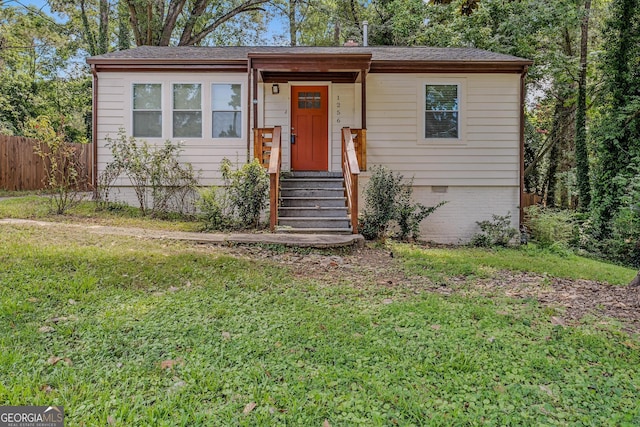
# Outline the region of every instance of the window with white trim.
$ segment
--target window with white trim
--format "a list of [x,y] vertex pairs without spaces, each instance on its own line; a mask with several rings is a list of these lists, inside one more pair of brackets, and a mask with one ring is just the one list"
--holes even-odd
[[190,83],[186,84],[182,83],[180,84],[173,84],[172,96],[173,118],[173,138],[202,138],[202,92],[200,83]]
[[159,82],[150,84],[133,84],[133,137],[162,137],[162,86]]
[[424,139],[459,139],[460,135],[460,86],[456,84],[435,84],[427,83],[425,87],[424,133]]
[[241,110],[242,104],[242,84],[217,84],[212,84],[212,92],[211,96],[212,100],[212,138],[242,138],[242,114]]

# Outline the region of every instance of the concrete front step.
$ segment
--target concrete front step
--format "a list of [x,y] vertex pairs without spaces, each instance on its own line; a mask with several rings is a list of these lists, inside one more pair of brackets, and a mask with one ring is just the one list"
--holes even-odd
[[329,217],[347,217],[348,210],[347,207],[317,207],[279,207],[279,217],[283,218],[288,217],[320,217],[324,218]]
[[295,196],[293,197],[281,197],[281,207],[346,207],[346,199],[344,196],[340,197],[305,197]]
[[280,181],[281,189],[295,189],[300,188],[304,189],[309,188],[315,189],[316,188],[322,188],[326,189],[331,188],[344,188],[344,180],[341,178],[295,178],[291,179],[284,179]]
[[345,229],[350,228],[350,221],[348,217],[344,216],[345,217],[279,217],[278,221],[278,225],[287,227],[304,229],[317,228],[333,229],[340,228]]

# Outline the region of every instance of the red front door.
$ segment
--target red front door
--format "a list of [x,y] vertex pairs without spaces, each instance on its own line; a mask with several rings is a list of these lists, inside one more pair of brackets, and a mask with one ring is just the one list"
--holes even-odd
[[292,170],[307,171],[328,171],[328,86],[292,86],[292,92],[291,97],[292,101],[291,136],[291,164]]

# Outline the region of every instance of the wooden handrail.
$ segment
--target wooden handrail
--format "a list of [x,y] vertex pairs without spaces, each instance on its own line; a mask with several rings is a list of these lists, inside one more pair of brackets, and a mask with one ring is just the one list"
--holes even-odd
[[345,182],[345,187],[353,235],[358,233],[358,177],[360,173],[360,167],[359,167],[351,129],[347,127],[342,129],[342,169]]
[[273,129],[271,145],[271,149],[268,167],[268,171],[270,178],[270,230],[273,232],[276,228],[278,219],[279,187],[281,164],[281,127],[276,125]]
[[271,152],[272,148],[274,128],[254,128],[254,157],[258,160],[260,164],[266,168],[269,166]]
[[366,152],[367,144],[366,137],[367,129],[351,129],[352,136],[357,159],[361,171],[366,171],[367,167],[366,156],[367,158]]

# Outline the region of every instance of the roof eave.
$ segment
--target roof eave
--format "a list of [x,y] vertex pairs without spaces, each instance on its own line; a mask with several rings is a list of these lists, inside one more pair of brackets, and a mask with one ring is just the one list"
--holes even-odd
[[114,72],[133,71],[185,71],[189,72],[208,71],[231,72],[247,72],[247,63],[246,59],[231,60],[209,59],[169,58],[107,58],[93,57],[87,59],[87,63],[98,71],[110,71]]
[[533,61],[525,60],[516,60],[510,61],[498,60],[494,61],[488,60],[481,61],[475,60],[414,60],[410,61],[372,61],[369,73],[429,73],[433,72],[444,73],[454,73],[458,72],[471,73],[520,73],[525,72],[528,67],[533,64]]

